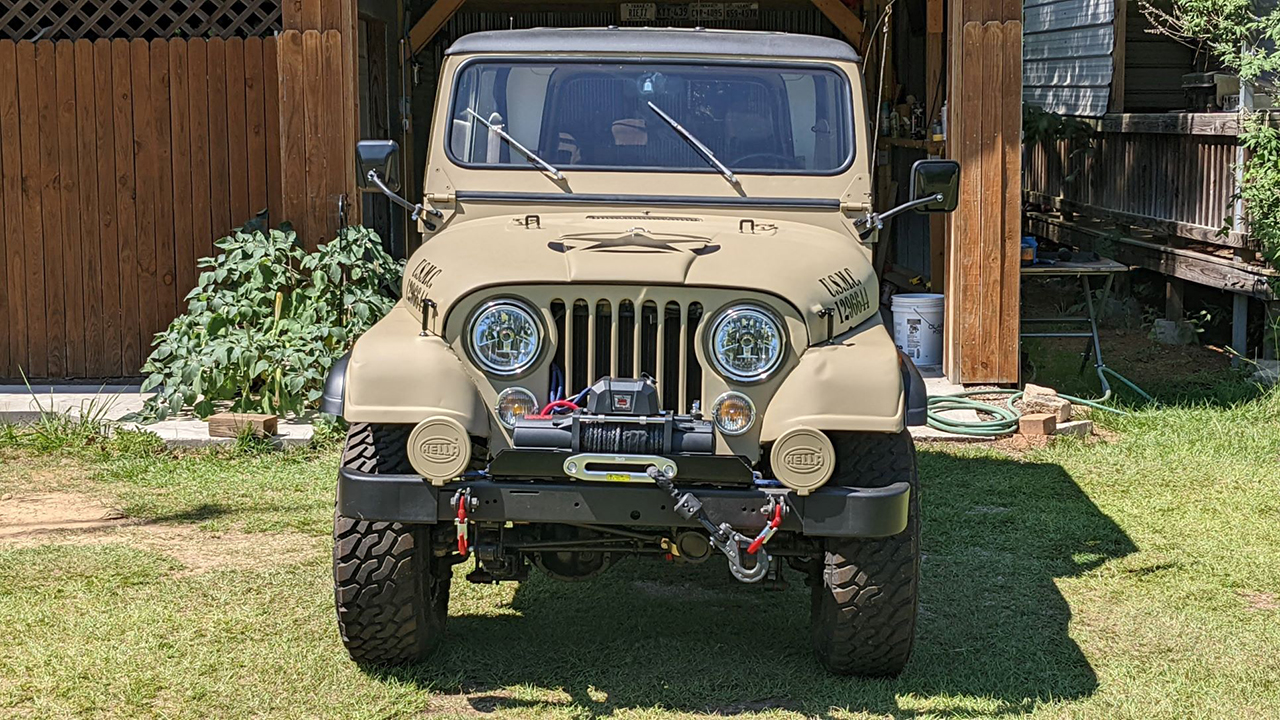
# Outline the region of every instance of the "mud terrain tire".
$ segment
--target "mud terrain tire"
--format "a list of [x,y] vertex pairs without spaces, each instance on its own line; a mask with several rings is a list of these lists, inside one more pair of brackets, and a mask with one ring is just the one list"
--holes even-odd
[[[432,652],[442,639],[446,619],[452,566],[431,552],[430,527],[387,522],[372,522],[335,514],[333,567],[336,611],[341,638],[353,661],[370,664],[402,664],[417,661]],[[408,461],[406,446],[410,426],[351,424],[342,456],[342,466],[367,473],[385,474],[414,472]]]
[[877,539],[828,539],[824,540],[820,579],[813,583],[811,613],[812,644],[820,663],[833,673],[845,675],[890,676],[900,673],[911,656],[915,630],[920,551],[919,489],[914,444],[906,430],[895,435],[868,433],[832,433],[832,439],[836,453],[836,471],[831,483],[846,486],[880,487],[907,481],[911,486],[907,528],[898,535]]

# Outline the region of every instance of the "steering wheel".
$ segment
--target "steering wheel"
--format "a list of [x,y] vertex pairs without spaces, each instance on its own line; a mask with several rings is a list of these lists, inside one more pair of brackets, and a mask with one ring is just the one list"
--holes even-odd
[[762,152],[749,154],[738,158],[731,163],[732,169],[755,169],[759,168],[772,169],[798,169],[802,166],[795,158],[773,153]]

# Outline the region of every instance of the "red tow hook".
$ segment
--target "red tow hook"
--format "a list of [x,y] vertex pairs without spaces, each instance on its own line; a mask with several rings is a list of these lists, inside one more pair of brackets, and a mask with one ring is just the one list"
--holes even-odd
[[468,538],[468,506],[470,499],[469,493],[460,491],[453,497],[453,502],[456,507],[456,517],[455,521],[458,553],[465,558],[468,554],[469,545]]
[[746,550],[748,554],[756,554],[759,549],[774,535],[781,524],[784,510],[784,502],[777,502],[774,506],[773,518],[769,522],[749,545]]

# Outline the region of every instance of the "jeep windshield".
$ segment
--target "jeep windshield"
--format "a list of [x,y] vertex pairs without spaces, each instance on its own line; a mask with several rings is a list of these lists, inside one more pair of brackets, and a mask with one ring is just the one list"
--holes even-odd
[[507,135],[550,166],[563,170],[719,172],[802,175],[828,175],[842,172],[852,160],[851,97],[848,80],[836,69],[824,66],[672,62],[534,61],[475,60],[459,71],[451,107],[447,149],[452,162],[469,167],[546,169],[503,137]]

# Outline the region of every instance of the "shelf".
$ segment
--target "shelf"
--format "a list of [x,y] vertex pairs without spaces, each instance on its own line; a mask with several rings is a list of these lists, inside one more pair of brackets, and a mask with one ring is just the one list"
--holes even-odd
[[945,141],[922,140],[882,136],[878,138],[878,142],[887,146],[908,148],[941,155],[945,154]]

